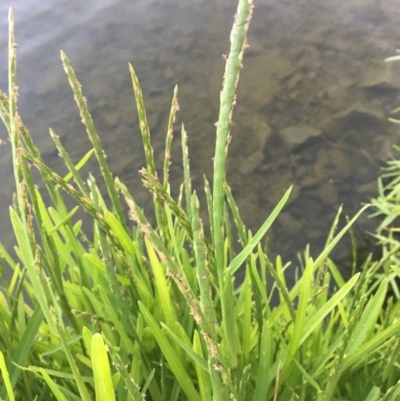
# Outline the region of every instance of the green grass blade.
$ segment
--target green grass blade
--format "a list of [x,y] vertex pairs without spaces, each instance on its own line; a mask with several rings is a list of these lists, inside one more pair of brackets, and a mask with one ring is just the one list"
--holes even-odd
[[51,229],[48,232],[48,234],[51,234],[57,231],[58,230],[68,222],[69,222],[75,213],[76,213],[79,208],[79,206],[77,206],[69,212],[66,216]]
[[[109,344],[109,352],[116,368],[119,373],[123,379],[126,387],[127,391],[134,401],[144,401],[145,399],[144,395],[147,390],[146,383],[143,388],[142,392],[141,392],[132,375],[128,372],[127,368],[118,353],[114,349],[114,347]],[[134,360],[137,360],[138,358],[134,356]]]
[[139,300],[139,307],[145,320],[149,326],[168,363],[171,370],[190,401],[201,401],[200,397],[192,382],[192,381],[182,364],[177,354],[159,327],[154,318],[145,306]]
[[387,287],[387,281],[385,277],[381,283],[378,290],[372,299],[365,308],[362,314],[352,335],[349,340],[346,350],[346,355],[349,356],[357,349],[358,349],[368,334],[376,323],[379,315],[381,312],[383,304],[385,300]]
[[57,330],[52,319],[46,296],[46,292],[36,271],[34,265],[34,260],[25,227],[19,218],[15,210],[10,207],[10,212],[11,220],[16,238],[22,255],[24,264],[28,272],[37,298],[47,322],[53,333],[56,334]]
[[[206,371],[203,370],[199,364],[195,365],[198,380],[201,397],[201,401],[212,401],[212,386],[209,373],[208,372],[208,366]],[[195,330],[193,340],[193,350],[199,357],[203,359],[203,353],[199,334],[197,330]]]
[[379,388],[380,387],[374,386],[373,387],[369,393],[365,401],[379,401],[379,400],[381,396],[381,392]]
[[[58,150],[61,157],[64,161],[66,165],[70,172],[71,177],[73,177],[75,182],[78,186],[81,191],[87,196],[89,196],[88,190],[79,174],[68,154],[65,150],[58,137],[52,129],[50,129],[50,134]],[[93,153],[94,149],[90,152],[89,157]]]
[[228,268],[232,275],[235,273],[257,245],[275,220],[284,206],[288,198],[289,198],[292,187],[290,187],[286,192],[278,204],[271,213],[267,219],[255,235],[248,243],[245,247],[230,263]]
[[384,330],[376,334],[372,339],[368,341],[358,349],[350,356],[344,358],[343,369],[344,370],[348,368],[359,361],[364,359],[366,355],[368,355],[379,348],[379,346],[383,343],[389,338],[393,336],[400,328],[400,321],[397,321]]
[[378,400],[380,401],[398,401],[400,396],[400,379],[396,384],[389,389],[383,397]]
[[120,222],[115,215],[107,210],[104,210],[104,217],[106,222],[110,227],[117,240],[128,255],[135,255],[136,250],[131,239],[126,230]]
[[208,365],[206,360],[205,360],[201,357],[191,348],[182,340],[166,325],[162,323],[161,324],[161,325],[168,333],[171,337],[186,353],[195,363],[197,365],[203,369],[204,371],[208,372]]
[[[365,210],[370,207],[370,205],[366,205],[354,216],[336,236],[329,244],[321,253],[314,262],[314,272],[317,271],[326,260],[328,256],[340,240],[346,233],[352,225]],[[290,293],[291,299],[295,299],[298,294],[300,286],[300,284],[298,281],[291,290]]]
[[177,317],[172,301],[171,295],[171,291],[169,289],[165,270],[162,266],[151,243],[147,237],[145,237],[145,241],[146,247],[149,257],[150,265],[152,269],[154,275],[156,288],[160,298],[161,302],[161,306],[163,310],[165,321],[170,328],[174,328]]
[[[11,365],[9,369],[9,373],[11,378],[11,384],[13,388],[14,388],[19,378],[21,371],[20,366],[25,366],[28,360],[33,343],[37,335],[39,329],[43,321],[44,317],[42,310],[38,305],[33,314],[29,320],[25,331],[22,338],[17,347],[13,355],[12,359],[13,365]],[[0,397],[5,399],[6,390],[4,386],[1,388]]]
[[246,230],[243,222],[240,215],[239,210],[233,197],[230,187],[226,184],[225,191],[226,197],[236,226],[238,231],[239,237],[243,247],[247,245],[247,241]]
[[13,390],[13,387],[10,381],[9,373],[7,369],[3,354],[0,350],[0,370],[4,385],[6,389],[7,395],[10,401],[15,401]]
[[302,337],[302,332],[305,325],[307,314],[307,310],[309,305],[309,301],[311,296],[311,286],[313,271],[313,263],[312,259],[309,259],[301,281],[300,293],[299,298],[299,302],[295,317],[292,337],[290,340],[289,346],[288,348],[289,352],[282,369],[281,378],[284,382],[290,369],[292,360],[291,359],[291,355],[295,355],[297,351],[301,341]]
[[370,205],[366,205],[358,212],[332,240],[327,246],[321,253],[315,261],[314,264],[314,271],[315,271],[323,264],[327,257],[340,240],[349,229],[352,225],[365,210],[370,207]]
[[[94,152],[95,151],[93,148],[89,150],[74,167],[75,171],[77,172],[86,165],[86,164]],[[71,172],[70,172],[62,179],[66,182],[67,182],[73,178],[74,176],[75,175]],[[58,186],[57,185],[55,189],[57,189],[60,187]]]
[[239,386],[239,390],[237,398],[238,401],[245,401],[248,399],[247,396],[247,390],[249,385],[251,373],[251,365],[247,365],[244,369],[240,381]]
[[108,357],[104,342],[101,334],[95,333],[92,338],[91,345],[91,355],[93,372],[95,385],[96,401],[114,401],[115,397]]
[[243,315],[242,344],[243,356],[245,363],[249,363],[250,347],[251,336],[252,324],[252,301],[253,293],[251,283],[250,271],[246,270],[244,285],[244,310]]
[[269,380],[269,376],[272,364],[273,351],[272,338],[272,334],[268,322],[265,322],[263,326],[260,346],[259,361],[257,372],[256,386],[253,398],[253,401],[265,401],[266,397],[269,392],[269,388],[272,382]]
[[44,379],[51,390],[57,401],[68,401],[68,400],[62,392],[57,384],[47,373],[44,369],[40,368],[39,371]]
[[301,345],[323,320],[338,304],[349,292],[353,288],[357,281],[361,273],[357,273],[337,292],[330,298],[326,304],[315,313],[313,315],[305,324],[302,331],[302,336],[300,342]]

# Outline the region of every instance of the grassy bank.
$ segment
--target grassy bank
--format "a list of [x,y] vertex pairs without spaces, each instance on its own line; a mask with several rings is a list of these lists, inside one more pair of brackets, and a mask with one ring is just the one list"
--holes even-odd
[[[16,50],[13,15],[10,11],[8,95],[0,91],[0,115],[10,135],[16,185],[16,192],[10,214],[16,240],[16,261],[1,245],[0,341],[1,399],[15,400],[188,400],[192,401],[343,400],[397,400],[400,396],[400,374],[398,366],[400,322],[397,318],[399,302],[388,300],[388,283],[395,278],[398,264],[395,259],[398,248],[388,248],[380,261],[369,260],[346,282],[328,256],[365,207],[340,232],[336,230],[340,211],[328,235],[325,248],[315,260],[304,254],[304,265],[299,279],[293,288],[286,287],[284,266],[280,258],[271,261],[262,239],[290,197],[290,187],[256,233],[246,231],[225,177],[232,114],[252,10],[252,0],[240,0],[231,35],[231,46],[223,79],[214,160],[214,175],[204,182],[207,203],[201,206],[191,184],[187,132],[181,127],[184,179],[178,199],[172,199],[169,189],[170,152],[175,117],[179,107],[175,89],[166,132],[165,157],[162,167],[155,165],[143,98],[138,79],[131,65],[130,69],[147,164],[141,171],[144,185],[152,192],[156,224],[152,226],[128,189],[110,170],[80,85],[66,55],[61,52],[61,60],[93,149],[80,161],[71,160],[56,134],[50,129],[50,134],[69,171],[63,178],[47,167],[17,111]],[[111,203],[106,204],[93,176],[82,177],[79,171],[89,158],[97,158]],[[80,208],[93,219],[94,235],[89,239],[74,216]],[[31,175],[36,168],[52,203],[46,204]],[[210,234],[204,232],[200,214],[201,209],[207,210],[211,227]],[[244,269],[244,282],[239,285],[234,281],[237,269]],[[69,210],[64,201],[67,194],[79,205]],[[277,293],[278,305],[271,308],[271,299]],[[12,268],[12,278],[7,280],[5,268]]]

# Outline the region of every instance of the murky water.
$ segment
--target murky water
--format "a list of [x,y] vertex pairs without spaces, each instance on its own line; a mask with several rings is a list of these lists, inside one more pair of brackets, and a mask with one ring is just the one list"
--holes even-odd
[[[228,179],[248,228],[257,229],[289,186],[294,185],[291,201],[270,232],[272,251],[290,259],[309,242],[315,254],[324,243],[334,215],[342,203],[347,214],[354,214],[362,203],[375,193],[375,177],[389,155],[391,145],[396,139],[396,128],[386,122],[386,116],[399,97],[400,75],[397,68],[381,63],[384,58],[393,55],[400,44],[400,11],[397,0],[323,0],[257,0],[249,35],[250,48],[245,56],[235,113],[228,174]],[[198,189],[203,187],[203,174],[211,178],[218,100],[224,66],[223,54],[229,51],[229,34],[237,1],[227,0],[84,0],[64,0],[50,1],[16,0],[0,4],[0,86],[6,91],[7,11],[10,5],[14,7],[18,48],[18,82],[20,89],[20,113],[43,153],[46,162],[58,171],[65,172],[48,134],[48,126],[54,129],[76,162],[90,147],[60,62],[59,49],[65,50],[81,82],[113,172],[128,185],[139,203],[145,207],[152,199],[141,184],[138,172],[144,161],[127,62],[134,64],[143,89],[156,157],[161,167],[168,114],[174,85],[178,83],[180,110],[176,127],[172,169],[173,190],[175,194],[182,178],[180,159],[179,128],[183,121],[189,135],[193,181]],[[0,147],[0,240],[10,248],[14,242],[10,234],[8,211],[13,189],[9,144]],[[365,216],[359,223],[362,227],[374,227]],[[1,128],[1,140],[6,138],[5,130]]]

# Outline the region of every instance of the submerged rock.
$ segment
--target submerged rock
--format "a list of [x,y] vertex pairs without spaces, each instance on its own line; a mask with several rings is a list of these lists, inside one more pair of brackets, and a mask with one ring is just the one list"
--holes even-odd
[[383,113],[381,110],[366,106],[360,102],[358,100],[345,110],[333,116],[330,125],[337,128],[340,127],[343,129],[353,129],[357,130],[362,129],[370,129],[380,127],[385,122]]
[[321,134],[321,130],[309,127],[287,127],[280,131],[280,135],[282,139],[286,145],[290,150],[294,150],[304,144],[310,138],[319,136]]
[[304,221],[300,221],[294,218],[288,212],[284,212],[279,214],[277,221],[282,227],[286,232],[290,232],[294,235],[297,235],[302,232],[302,231],[304,227]]
[[271,129],[269,125],[261,118],[252,118],[247,125],[249,131],[248,136],[246,140],[248,143],[248,147],[247,151],[252,153],[258,150],[263,151],[267,143],[271,136]]
[[364,78],[361,84],[362,87],[370,89],[400,89],[400,67],[399,63],[393,62],[382,62],[377,64],[366,73]]
[[262,151],[256,151],[249,156],[240,162],[239,171],[244,175],[246,175],[250,173],[256,169],[263,161],[265,157]]
[[360,193],[365,194],[365,193],[370,195],[372,194],[376,194],[378,190],[377,182],[378,181],[374,180],[370,182],[362,185],[357,188],[357,192]]
[[261,109],[272,101],[275,95],[281,91],[281,82],[295,72],[295,68],[291,62],[281,50],[269,50],[257,56],[249,57],[245,63],[240,77],[241,83],[238,89],[238,103],[242,103],[257,110]]
[[333,205],[337,205],[338,203],[338,193],[337,189],[332,180],[327,180],[329,181],[322,182],[320,186],[318,188],[316,192],[317,196],[321,199],[323,203]]
[[379,121],[383,119],[383,113],[378,110],[373,109],[364,105],[358,101],[353,103],[350,107],[343,111],[335,115],[335,119],[348,119],[364,117],[371,118]]

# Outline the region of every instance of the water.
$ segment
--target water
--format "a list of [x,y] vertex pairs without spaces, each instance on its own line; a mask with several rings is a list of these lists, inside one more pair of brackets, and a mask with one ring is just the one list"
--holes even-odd
[[[382,63],[383,59],[394,54],[400,45],[400,13],[396,0],[352,0],[347,2],[310,0],[257,0],[249,35],[250,49],[245,55],[232,131],[228,178],[247,227],[257,229],[289,186],[294,184],[292,198],[270,233],[272,252],[289,260],[309,242],[314,255],[324,243],[331,223],[340,204],[344,204],[345,213],[352,215],[376,190],[375,180],[380,168],[389,157],[391,143],[395,142],[396,128],[386,122],[385,116],[396,103],[400,86],[400,75],[396,69],[388,70]],[[161,167],[167,121],[174,84],[179,84],[179,101],[181,108],[177,119],[171,171],[175,194],[183,177],[180,162],[179,126],[183,121],[188,132],[193,182],[196,188],[203,188],[203,174],[211,177],[219,94],[224,66],[222,55],[229,51],[229,34],[237,1],[219,0],[188,1],[180,0],[121,0],[51,1],[15,0],[10,3],[0,2],[0,87],[6,91],[7,12],[10,5],[14,8],[18,49],[19,112],[42,152],[46,163],[61,173],[66,173],[48,134],[48,126],[53,128],[76,162],[90,147],[60,62],[59,51],[63,49],[70,59],[82,86],[113,172],[128,185],[139,204],[146,208],[152,199],[141,184],[138,170],[145,164],[127,62],[134,64],[143,89],[157,162]],[[14,188],[9,145],[0,146],[0,240],[10,249],[14,243],[10,230],[8,208]],[[303,144],[296,144],[287,127],[295,127],[305,135],[315,135]],[[364,216],[359,223],[364,229],[374,225]],[[349,250],[345,242],[337,255],[342,256]],[[6,140],[6,132],[1,127],[0,138]],[[90,168],[99,177],[93,163]]]

